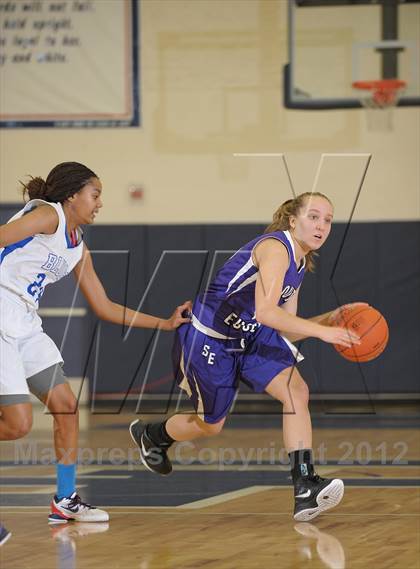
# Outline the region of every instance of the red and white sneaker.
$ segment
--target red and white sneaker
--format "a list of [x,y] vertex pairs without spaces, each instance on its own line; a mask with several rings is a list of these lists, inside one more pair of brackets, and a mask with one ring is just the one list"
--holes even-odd
[[48,523],[66,523],[73,520],[79,522],[106,522],[109,520],[109,516],[107,512],[83,502],[75,491],[71,496],[58,500],[57,496],[54,497],[51,503],[51,512],[48,518]]

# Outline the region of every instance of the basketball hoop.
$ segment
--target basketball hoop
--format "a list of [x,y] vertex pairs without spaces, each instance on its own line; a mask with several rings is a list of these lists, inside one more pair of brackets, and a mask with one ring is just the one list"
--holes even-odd
[[375,131],[384,131],[392,129],[392,111],[398,103],[399,98],[406,86],[406,82],[398,79],[381,79],[383,80],[360,81],[356,81],[352,83],[353,88],[364,91],[369,91],[369,94],[360,98],[361,103],[368,113],[367,118],[368,129]]

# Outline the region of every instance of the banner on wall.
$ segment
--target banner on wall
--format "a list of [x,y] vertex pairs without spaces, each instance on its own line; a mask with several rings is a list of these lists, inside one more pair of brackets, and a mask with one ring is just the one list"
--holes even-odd
[[0,0],[0,126],[7,128],[38,127],[127,127],[139,125],[139,75],[138,0]]

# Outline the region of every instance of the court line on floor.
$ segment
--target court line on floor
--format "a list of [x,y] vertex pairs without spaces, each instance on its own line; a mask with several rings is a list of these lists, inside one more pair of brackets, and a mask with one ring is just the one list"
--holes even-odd
[[272,486],[256,485],[232,491],[208,498],[203,499],[176,506],[177,509],[194,509],[206,507],[211,506],[229,501],[235,499],[251,495],[276,488],[278,486]]
[[[208,507],[226,502],[268,490],[276,490],[280,488],[285,488],[285,486],[273,485],[256,485],[225,493],[180,505],[175,507],[177,509],[195,509]],[[367,486],[362,485],[358,486],[352,486],[352,488],[372,488],[372,486]],[[387,486],[379,486],[382,488],[391,488],[393,489],[401,487]],[[417,486],[405,486],[404,484],[403,488],[420,488]]]

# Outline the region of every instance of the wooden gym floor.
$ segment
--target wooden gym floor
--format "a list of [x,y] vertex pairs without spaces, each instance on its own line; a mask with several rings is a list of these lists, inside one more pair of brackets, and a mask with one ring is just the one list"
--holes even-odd
[[134,415],[94,415],[82,410],[80,446],[82,450],[78,481],[79,492],[85,500],[110,511],[110,522],[103,524],[70,524],[52,527],[47,524],[48,504],[55,487],[51,442],[51,418],[37,410],[32,433],[23,440],[1,444],[1,518],[13,536],[0,550],[1,569],[72,569],[117,568],[158,569],[320,568],[420,569],[420,446],[418,409],[406,409],[375,416],[351,415],[314,418],[314,448],[321,465],[317,470],[321,475],[344,478],[346,488],[341,506],[309,523],[295,523],[291,514],[293,505],[292,488],[282,446],[279,416],[233,416],[220,436],[171,449],[176,471],[168,478],[158,477],[137,464],[138,456],[125,429]]

